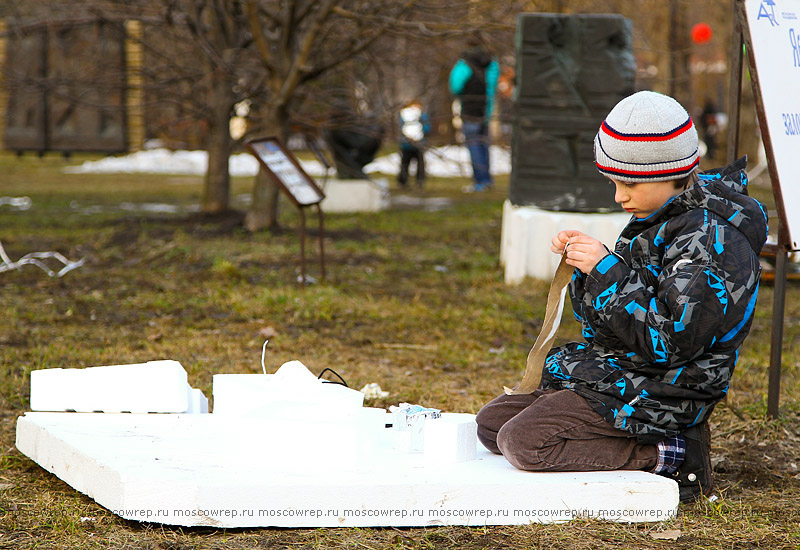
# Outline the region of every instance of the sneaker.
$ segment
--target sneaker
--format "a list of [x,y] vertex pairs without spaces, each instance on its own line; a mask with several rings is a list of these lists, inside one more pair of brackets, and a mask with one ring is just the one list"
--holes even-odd
[[706,496],[710,495],[713,487],[712,470],[710,459],[710,430],[706,421],[691,427],[681,433],[685,439],[686,448],[684,461],[678,469],[671,477],[679,483],[680,501],[684,503],[692,502],[702,495]]
[[474,185],[470,185],[462,187],[462,192],[465,193],[473,193],[482,192],[486,190],[487,189],[485,185],[481,184],[476,184]]

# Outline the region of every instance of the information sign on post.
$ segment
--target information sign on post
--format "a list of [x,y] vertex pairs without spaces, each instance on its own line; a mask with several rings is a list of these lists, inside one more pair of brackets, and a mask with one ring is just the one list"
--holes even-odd
[[305,258],[305,236],[306,232],[305,207],[316,206],[319,218],[319,240],[321,273],[323,280],[325,276],[324,252],[323,243],[323,219],[320,203],[325,197],[324,193],[310,176],[303,169],[299,162],[276,136],[250,140],[246,145],[247,149],[255,156],[259,163],[271,178],[286,194],[298,208],[301,218],[301,234],[300,238],[301,258],[301,282],[304,286],[306,281]]
[[800,164],[797,157],[800,152],[800,0],[734,0],[735,23],[733,46],[731,57],[731,128],[735,135],[729,140],[728,161],[737,156],[742,76],[742,48],[746,49],[759,124],[767,157],[768,167],[778,218],[778,239],[774,248],[776,257],[767,412],[768,416],[775,418],[779,413],[779,404],[784,313],[785,307],[786,263],[788,252],[798,249],[800,229]]
[[771,173],[776,202],[784,232],[785,245],[797,251],[800,237],[800,207],[786,209],[786,205],[800,205],[800,164],[798,157],[800,150],[800,0],[745,0],[747,25],[749,54],[754,62],[758,90],[764,120],[759,120],[764,138],[771,142],[769,162],[774,165],[774,174]]

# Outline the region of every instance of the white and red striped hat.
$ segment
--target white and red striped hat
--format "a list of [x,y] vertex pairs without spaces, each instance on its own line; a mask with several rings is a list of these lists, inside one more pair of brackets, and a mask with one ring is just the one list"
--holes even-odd
[[687,111],[673,98],[656,92],[642,91],[622,99],[608,114],[595,138],[594,145],[595,162],[599,171],[607,177],[622,181],[635,182],[661,181],[678,179],[691,173],[699,164],[697,131]]

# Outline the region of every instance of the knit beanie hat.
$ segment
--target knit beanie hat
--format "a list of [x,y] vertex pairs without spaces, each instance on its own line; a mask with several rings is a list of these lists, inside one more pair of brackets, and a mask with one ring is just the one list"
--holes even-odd
[[630,182],[664,181],[678,179],[691,173],[699,164],[697,132],[687,111],[673,98],[653,91],[641,91],[623,99],[611,110],[602,124],[595,138],[594,145],[595,164],[601,173],[613,179]]

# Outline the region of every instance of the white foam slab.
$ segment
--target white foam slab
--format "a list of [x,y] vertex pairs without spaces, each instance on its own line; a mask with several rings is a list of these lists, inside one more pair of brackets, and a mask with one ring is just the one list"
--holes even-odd
[[[35,412],[17,419],[17,448],[40,465],[122,518],[183,526],[248,527],[337,527],[463,525],[503,525],[567,521],[579,516],[626,522],[663,521],[676,515],[679,489],[674,481],[645,472],[533,473],[518,471],[502,458],[479,447],[474,461],[436,464],[424,455],[394,452],[390,438],[378,437],[370,444],[371,453],[358,454],[351,465],[329,464],[328,457],[337,453],[326,444],[317,446],[311,437],[300,448],[287,443],[288,430],[277,430],[265,420],[214,415],[165,415],[54,413]],[[302,467],[280,467],[291,463],[298,458]],[[269,460],[280,455],[284,460]]]
[[179,362],[172,360],[161,360],[137,364],[115,365],[84,368],[63,368],[35,370],[31,374],[31,407],[34,411],[125,412],[154,412],[181,413],[190,410],[190,401],[200,399],[200,396],[192,396],[192,390],[187,381],[187,373]]
[[518,284],[527,276],[547,281],[552,279],[560,259],[558,255],[551,253],[550,246],[552,237],[562,230],[575,229],[596,238],[613,250],[613,246],[622,230],[632,217],[626,213],[577,213],[548,211],[531,206],[516,206],[506,199],[503,207],[500,260],[505,269],[505,284]]

